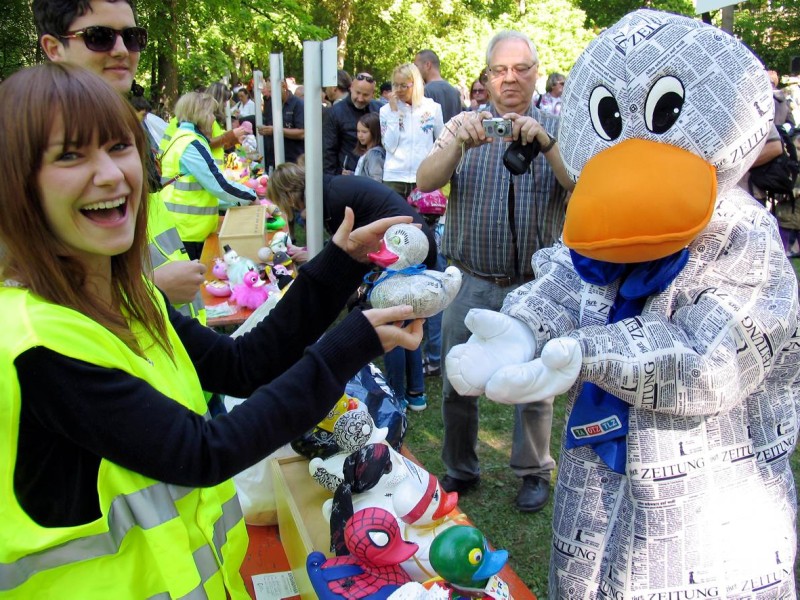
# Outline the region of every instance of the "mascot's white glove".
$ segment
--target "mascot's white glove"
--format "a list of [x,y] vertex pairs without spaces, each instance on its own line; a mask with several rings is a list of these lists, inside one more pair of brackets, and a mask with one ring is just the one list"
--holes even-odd
[[458,393],[464,396],[477,396],[484,393],[486,384],[499,369],[508,365],[516,365],[530,361],[535,354],[537,344],[532,331],[521,321],[498,312],[481,309],[471,309],[465,319],[465,325],[473,334],[466,343],[454,346],[446,356],[446,368],[448,379]]
[[552,402],[553,396],[566,392],[576,381],[580,373],[582,362],[582,353],[579,343],[571,338],[563,337],[550,340],[544,345],[540,358],[521,364],[513,364],[502,368],[495,373],[486,384],[486,396],[493,401],[505,404],[517,404],[546,401]]

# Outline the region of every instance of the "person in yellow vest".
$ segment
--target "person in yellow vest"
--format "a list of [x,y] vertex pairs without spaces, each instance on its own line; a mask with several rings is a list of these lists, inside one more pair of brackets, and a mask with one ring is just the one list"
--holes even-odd
[[[215,112],[215,120],[212,127],[209,143],[214,160],[218,167],[222,168],[225,156],[225,150],[232,147],[241,142],[246,133],[243,127],[239,126],[226,131],[224,127],[226,121],[225,108],[230,102],[231,92],[225,84],[220,82],[216,82],[207,87],[205,91],[217,101],[217,108]],[[174,116],[169,122],[158,143],[161,151],[165,150],[178,128],[178,121]]]
[[[322,420],[343,393],[345,383],[367,362],[399,344],[410,349],[421,343],[422,323],[416,320],[403,329],[392,324],[410,318],[411,306],[352,312],[323,336],[369,268],[367,253],[378,249],[381,236],[390,225],[411,220],[401,217],[380,220],[352,231],[352,210],[319,255],[300,269],[297,279],[271,314],[247,335],[232,340],[178,313],[141,270],[147,262],[147,186],[142,172],[147,143],[132,107],[96,74],[70,64],[50,63],[19,71],[0,84],[0,106],[26,106],[26,120],[9,111],[0,111],[0,153],[15,157],[0,180],[0,331],[0,523],[0,596],[15,598],[122,599],[202,597],[221,600],[249,598],[239,572],[247,549],[246,529],[231,477]],[[249,398],[231,413],[209,419],[202,389]]]
[[217,229],[220,208],[252,203],[256,198],[255,191],[239,183],[226,180],[214,161],[208,139],[215,121],[214,112],[217,106],[216,100],[207,93],[190,92],[180,97],[175,107],[175,115],[179,125],[162,154],[161,161],[162,189],[159,196],[171,214],[190,259],[200,259],[205,239]]

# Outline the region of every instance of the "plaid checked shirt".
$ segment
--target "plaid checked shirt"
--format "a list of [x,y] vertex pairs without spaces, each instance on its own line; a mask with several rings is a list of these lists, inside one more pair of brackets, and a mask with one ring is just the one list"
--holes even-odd
[[[548,162],[542,154],[537,155],[527,173],[520,176],[512,176],[503,164],[503,155],[510,142],[494,142],[466,151],[460,173],[453,173],[442,246],[443,253],[449,258],[462,263],[469,269],[481,274],[496,276],[532,276],[531,257],[536,250],[552,245],[561,237],[566,207],[566,192],[558,183]],[[455,135],[463,120],[470,113],[464,112],[452,118],[437,139],[431,154],[455,142]],[[534,118],[554,137],[557,132],[559,118],[541,111],[531,106],[526,115]],[[515,257],[510,216],[509,190],[513,178],[514,195],[513,223],[516,231],[517,251]],[[499,116],[493,106],[489,108],[494,116]],[[515,273],[515,263],[520,272]]]

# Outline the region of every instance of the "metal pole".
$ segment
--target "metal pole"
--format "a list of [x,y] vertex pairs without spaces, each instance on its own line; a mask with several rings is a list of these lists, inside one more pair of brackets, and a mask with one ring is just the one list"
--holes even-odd
[[321,42],[305,41],[303,45],[303,59],[304,63],[303,82],[305,91],[304,108],[305,130],[305,194],[306,216],[306,242],[310,258],[321,252],[323,237],[322,182],[323,165],[322,160],[322,105],[320,100],[322,88],[322,46]]
[[256,127],[254,132],[257,142],[258,151],[263,163],[264,149],[263,136],[258,134],[258,128],[263,125],[262,102],[262,97],[261,90],[263,79],[263,73],[259,70],[255,70],[254,73],[253,99],[255,103],[255,119]]
[[283,58],[282,53],[270,53],[270,73],[271,95],[272,118],[273,128],[273,142],[275,166],[285,162],[282,104],[282,83],[284,78],[283,73]]

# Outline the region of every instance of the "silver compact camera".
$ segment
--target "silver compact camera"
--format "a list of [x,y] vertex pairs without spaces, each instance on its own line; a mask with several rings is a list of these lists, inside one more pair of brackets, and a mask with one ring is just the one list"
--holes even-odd
[[493,118],[491,119],[484,119],[482,123],[485,134],[487,137],[498,138],[504,138],[512,135],[513,125],[510,120],[499,118]]

